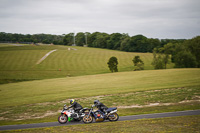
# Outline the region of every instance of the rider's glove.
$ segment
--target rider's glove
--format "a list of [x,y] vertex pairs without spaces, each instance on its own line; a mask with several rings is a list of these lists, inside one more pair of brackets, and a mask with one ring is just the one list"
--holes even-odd
[[65,107],[63,108],[66,110],[69,108]]

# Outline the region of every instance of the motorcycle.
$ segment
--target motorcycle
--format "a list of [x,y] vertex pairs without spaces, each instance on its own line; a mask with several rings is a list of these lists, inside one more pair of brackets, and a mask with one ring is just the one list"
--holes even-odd
[[93,104],[88,114],[84,114],[86,115],[82,118],[83,122],[87,124],[87,123],[91,123],[93,122],[93,118],[94,118],[96,122],[103,122],[105,120],[113,121],[117,121],[119,118],[118,114],[115,112],[117,112],[117,108],[116,107],[112,108],[108,108],[106,111],[106,113],[105,113],[100,110],[95,111],[94,112],[93,107],[95,107]]
[[86,108],[84,108],[79,111],[79,113],[76,113],[74,109],[70,109],[66,107],[68,106],[64,105],[63,110],[62,109],[61,114],[58,118],[58,122],[62,124],[66,123],[68,120],[68,122],[73,121],[81,121],[82,119],[85,115],[85,114],[89,113],[86,111],[90,109]]

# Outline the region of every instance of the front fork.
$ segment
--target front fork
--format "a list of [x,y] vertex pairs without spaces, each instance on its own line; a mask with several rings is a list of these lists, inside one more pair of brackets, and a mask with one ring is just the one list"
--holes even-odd
[[88,119],[92,111],[92,109],[89,111],[89,115],[88,113],[87,119]]

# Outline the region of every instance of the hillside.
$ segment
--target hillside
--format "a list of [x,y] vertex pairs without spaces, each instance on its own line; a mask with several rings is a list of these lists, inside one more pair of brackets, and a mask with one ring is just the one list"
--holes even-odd
[[23,124],[45,122],[55,122],[62,106],[65,104],[69,105],[69,99],[74,98],[84,107],[90,107],[94,100],[98,99],[109,107],[118,106],[120,116],[127,115],[144,114],[153,113],[168,112],[199,109],[200,88],[200,69],[195,69],[175,69],[157,70],[139,71],[123,72],[102,74],[81,76],[60,78],[39,80],[5,84],[0,85],[0,125]]
[[[128,71],[133,71],[133,65],[132,60],[134,56],[139,55],[145,64],[145,70],[150,70],[154,68],[151,64],[152,60],[152,53],[139,53],[123,52],[111,50],[93,48],[77,47],[62,46],[56,45],[57,46],[48,45],[36,46],[30,45],[26,45],[19,47],[20,46],[4,45],[0,47],[0,79],[1,83],[11,82],[16,81],[24,81],[29,80],[42,79],[74,76],[87,75],[99,74],[104,73],[108,73],[110,72],[107,65],[108,60],[112,56],[117,56],[119,64],[118,66],[119,72]],[[42,57],[49,52],[56,49],[56,51],[52,53],[40,63],[38,65],[37,63]],[[172,68],[172,64],[169,64],[168,68]]]
[[[109,107],[117,106],[119,109],[119,115],[128,115],[148,113],[164,112],[199,109],[200,83],[200,69],[196,68],[192,69],[175,69],[151,70],[152,55],[151,53],[130,53],[111,50],[92,48],[45,45],[38,46],[26,45],[21,46],[15,45],[2,45],[0,48],[0,81],[3,83],[7,83],[11,81],[25,81],[27,82],[20,82],[0,85],[0,125],[46,122],[54,121],[63,105],[64,104],[69,102],[69,99],[74,98],[82,105],[87,107],[91,105],[95,99],[99,99]],[[145,71],[132,71],[133,67],[132,58],[138,54],[145,63]],[[115,73],[111,73],[108,69],[107,62],[111,56],[117,56],[119,63],[119,72]],[[172,68],[173,64],[169,64],[167,68]],[[35,80],[33,81],[26,81],[27,80]]]

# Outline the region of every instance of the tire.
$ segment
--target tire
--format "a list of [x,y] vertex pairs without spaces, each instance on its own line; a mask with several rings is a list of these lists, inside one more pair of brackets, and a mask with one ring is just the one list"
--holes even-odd
[[92,123],[93,121],[93,117],[92,116],[87,114],[87,115],[84,116],[83,119],[82,119],[84,123],[89,124],[87,123]]
[[108,117],[109,121],[116,121],[120,118],[119,117],[117,113],[113,113],[112,115],[111,113]]
[[58,117],[58,122],[61,124],[63,124],[67,122],[68,121],[68,117],[65,115],[63,114]]

